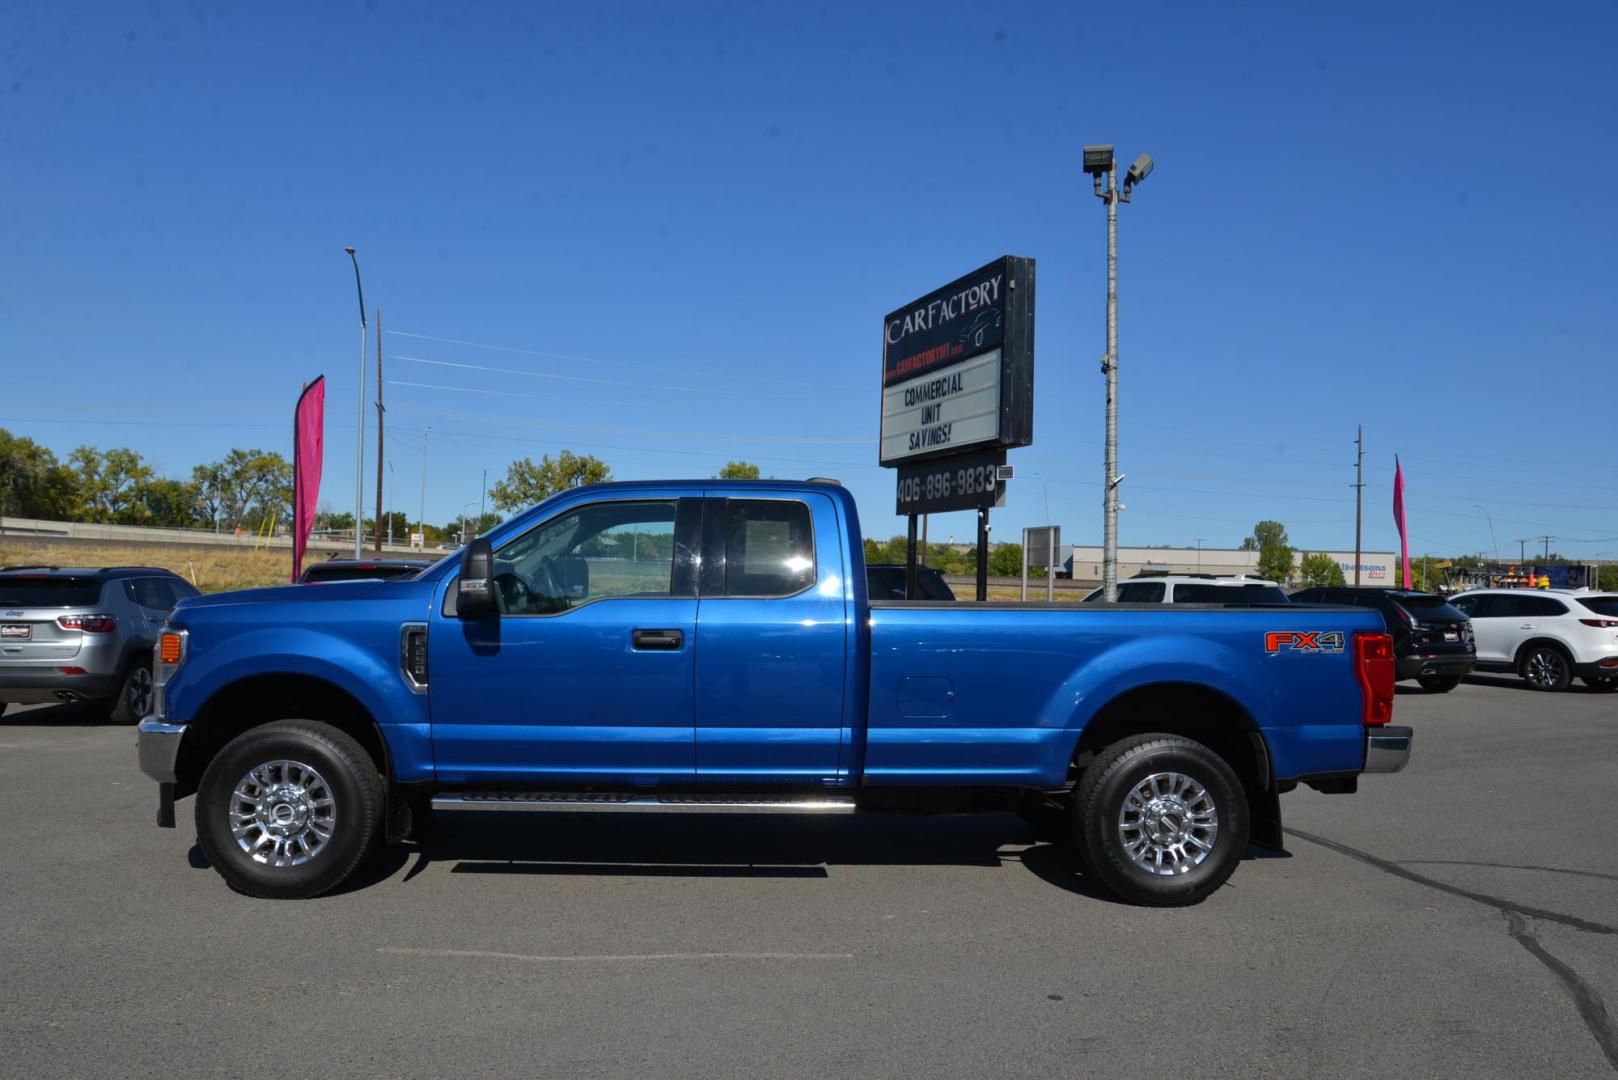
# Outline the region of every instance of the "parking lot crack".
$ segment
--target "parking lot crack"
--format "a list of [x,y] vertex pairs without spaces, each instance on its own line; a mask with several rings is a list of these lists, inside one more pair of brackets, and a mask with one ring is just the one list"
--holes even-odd
[[1608,935],[1618,935],[1618,927],[1586,920],[1572,915],[1517,903],[1506,899],[1466,889],[1413,871],[1404,866],[1321,836],[1293,829],[1286,829],[1288,834],[1329,849],[1372,866],[1394,876],[1491,907],[1503,912],[1513,912],[1587,932]]
[[1515,911],[1507,911],[1508,934],[1537,959],[1561,982],[1591,1034],[1601,1048],[1613,1069],[1618,1072],[1618,1029],[1600,994],[1569,966],[1546,950],[1535,934],[1529,919]]
[[1533,920],[1550,922],[1578,930],[1601,934],[1618,934],[1618,928],[1468,890],[1418,873],[1401,865],[1327,838],[1288,828],[1289,834],[1336,852],[1408,881],[1494,908],[1506,917],[1508,934],[1556,977],[1575,1006],[1581,1019],[1614,1071],[1618,1071],[1618,1031],[1601,995],[1569,966],[1546,950],[1533,931]]

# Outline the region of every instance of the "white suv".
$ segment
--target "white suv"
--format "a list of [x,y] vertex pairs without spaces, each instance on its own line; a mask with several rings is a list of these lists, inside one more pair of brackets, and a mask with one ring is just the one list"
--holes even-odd
[[[1289,604],[1288,598],[1276,582],[1242,575],[1227,577],[1199,574],[1155,574],[1148,571],[1118,584],[1118,603],[1189,603],[1245,606],[1254,605]],[[1102,590],[1098,589],[1084,597],[1084,602],[1098,602],[1102,600]]]
[[1518,672],[1533,689],[1553,691],[1565,690],[1576,675],[1591,689],[1608,693],[1618,688],[1618,594],[1573,590],[1487,589],[1466,592],[1450,598],[1450,603],[1471,618],[1476,643],[1476,670]]

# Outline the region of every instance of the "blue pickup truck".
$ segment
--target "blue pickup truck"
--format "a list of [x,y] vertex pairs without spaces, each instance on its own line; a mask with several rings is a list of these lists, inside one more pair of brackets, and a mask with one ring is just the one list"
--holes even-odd
[[159,784],[158,824],[173,827],[175,799],[194,794],[198,843],[232,888],[257,897],[310,897],[334,888],[380,845],[405,839],[427,814],[461,810],[1019,811],[1069,826],[1085,870],[1132,902],[1174,906],[1199,901],[1229,878],[1248,843],[1281,845],[1279,795],[1303,783],[1327,792],[1354,792],[1361,772],[1395,772],[1407,762],[1412,732],[1391,726],[1395,658],[1379,616],[1361,608],[870,601],[854,499],[834,482],[695,481],[614,483],[562,492],[411,578],[252,590],[187,599],[175,609],[154,650],[154,712],[139,725],[140,767]]

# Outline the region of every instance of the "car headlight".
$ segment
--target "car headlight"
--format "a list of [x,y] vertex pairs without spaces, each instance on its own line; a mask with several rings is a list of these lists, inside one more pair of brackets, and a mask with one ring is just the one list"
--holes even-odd
[[160,717],[166,716],[165,697],[165,686],[183,663],[188,652],[188,632],[183,629],[165,627],[160,633],[153,654],[153,714]]

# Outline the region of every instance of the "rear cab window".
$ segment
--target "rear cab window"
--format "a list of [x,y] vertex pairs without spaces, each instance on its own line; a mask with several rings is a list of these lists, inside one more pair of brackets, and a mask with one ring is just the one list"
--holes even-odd
[[1259,605],[1278,604],[1285,605],[1290,602],[1278,586],[1242,583],[1229,585],[1206,583],[1183,583],[1174,585],[1173,603],[1182,603],[1229,605]]
[[812,586],[816,579],[815,547],[809,507],[804,502],[784,499],[731,499],[726,500],[725,521],[726,595],[733,597],[781,597],[794,595]]
[[93,606],[101,601],[102,580],[95,578],[40,575],[0,575],[0,607],[74,607]]

